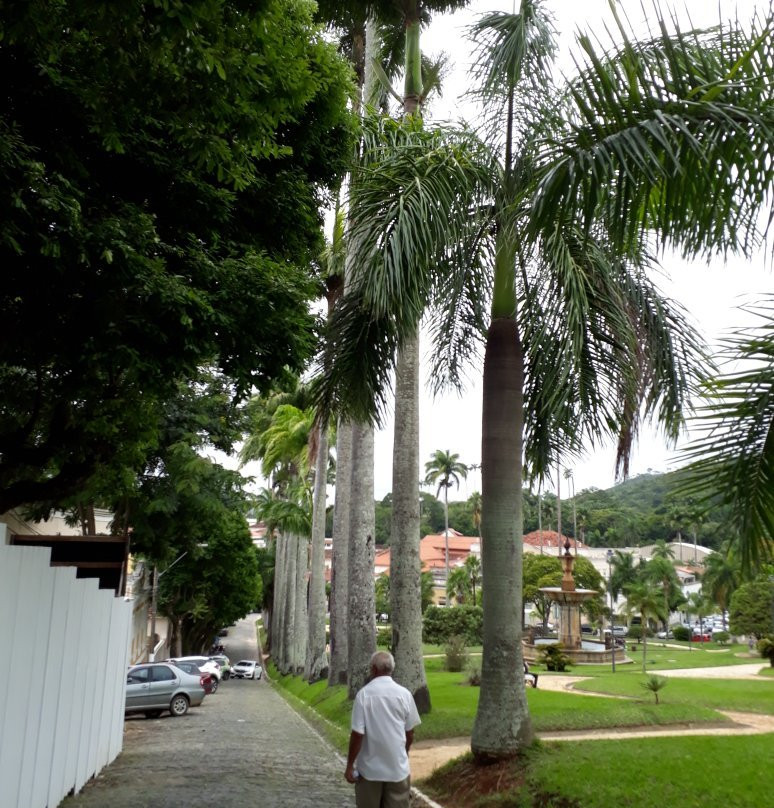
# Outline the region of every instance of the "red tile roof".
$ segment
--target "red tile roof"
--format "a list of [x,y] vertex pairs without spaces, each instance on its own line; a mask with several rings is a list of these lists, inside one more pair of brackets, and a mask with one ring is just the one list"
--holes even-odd
[[[572,548],[576,547],[575,540],[564,535],[560,536],[557,531],[547,530],[541,531],[533,531],[523,536],[523,543],[538,547],[550,547],[557,548],[564,545],[565,541],[569,541]],[[580,548],[586,546],[579,539],[576,546]]]

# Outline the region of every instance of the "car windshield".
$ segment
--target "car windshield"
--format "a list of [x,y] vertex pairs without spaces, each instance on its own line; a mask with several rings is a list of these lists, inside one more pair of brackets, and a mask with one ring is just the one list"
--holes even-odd
[[252,661],[239,661],[238,666],[250,667],[254,664]]

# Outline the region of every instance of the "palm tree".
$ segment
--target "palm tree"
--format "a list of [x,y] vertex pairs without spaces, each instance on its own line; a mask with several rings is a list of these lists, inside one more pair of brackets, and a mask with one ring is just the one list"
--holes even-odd
[[447,604],[451,604],[452,599],[459,604],[466,603],[470,595],[470,583],[468,574],[464,567],[460,566],[451,571],[449,574],[446,586],[446,596]]
[[474,491],[468,499],[468,504],[472,511],[472,515],[473,523],[476,529],[478,537],[480,538],[481,515],[482,509],[482,498],[480,492]]
[[573,520],[573,536],[575,547],[575,554],[577,557],[577,540],[578,536],[577,531],[577,517],[575,497],[575,487],[573,470],[569,468],[565,468],[563,474],[564,478],[572,487],[572,498]]
[[731,372],[705,382],[710,399],[696,420],[695,428],[699,435],[684,454],[684,458],[693,461],[689,468],[690,476],[680,491],[694,497],[698,513],[720,503],[729,506],[734,529],[734,542],[742,571],[747,573],[774,559],[774,487],[770,484],[774,471],[774,307],[774,298],[764,295],[760,304],[750,310],[761,321],[758,327],[745,329],[726,339],[721,358],[744,370]]
[[655,543],[652,553],[652,559],[662,559],[668,561],[674,560],[674,551],[665,540],[659,538]]
[[712,553],[704,559],[704,570],[702,576],[702,592],[716,604],[721,611],[724,630],[726,629],[726,614],[732,595],[741,583],[741,577],[739,564],[726,548],[726,553]]
[[667,619],[667,611],[663,591],[657,586],[649,582],[629,584],[625,591],[627,600],[626,610],[627,614],[639,614],[641,618],[643,650],[642,665],[642,673],[646,672],[647,639],[649,619],[654,618]]
[[395,353],[429,306],[434,349],[433,376],[437,385],[456,383],[479,334],[485,333],[484,355],[482,565],[486,590],[481,690],[472,744],[477,759],[516,753],[532,736],[521,669],[520,620],[522,459],[533,477],[543,477],[561,455],[605,434],[618,439],[617,469],[625,475],[639,420],[656,416],[670,439],[676,439],[696,368],[704,361],[698,341],[680,313],[666,302],[646,275],[654,237],[692,254],[719,248],[749,249],[756,217],[773,182],[768,152],[774,126],[767,104],[771,75],[769,40],[756,25],[750,36],[734,28],[669,36],[663,30],[642,44],[628,37],[617,51],[596,53],[587,39],[580,40],[590,57],[578,80],[552,94],[548,65],[553,52],[552,32],[539,1],[522,0],[518,14],[489,14],[474,27],[483,55],[478,72],[489,115],[503,111],[497,131],[505,139],[497,161],[467,133],[419,131],[415,126],[373,126],[353,204],[363,228],[363,255],[370,268],[357,277],[333,324],[336,360],[325,395],[337,397],[355,411],[381,412]]
[[449,570],[449,560],[448,537],[449,532],[448,513],[448,490],[453,485],[459,488],[460,478],[466,478],[468,469],[466,465],[459,461],[459,454],[440,450],[436,450],[429,461],[425,465],[425,484],[432,485],[437,484],[436,495],[437,498],[443,488],[444,493],[445,545],[445,581],[448,586]]
[[465,560],[464,565],[467,574],[471,592],[472,600],[472,604],[476,606],[477,600],[477,587],[480,587],[481,579],[481,565],[479,557],[471,553]]
[[612,564],[612,570],[609,585],[609,590],[616,601],[621,592],[628,586],[636,582],[638,578],[638,571],[634,564],[634,558],[631,553],[619,550],[615,550],[613,555]]
[[711,612],[714,606],[711,600],[702,591],[690,593],[686,608],[689,613],[695,614],[699,620],[699,626],[700,634],[703,635],[703,620],[705,616]]

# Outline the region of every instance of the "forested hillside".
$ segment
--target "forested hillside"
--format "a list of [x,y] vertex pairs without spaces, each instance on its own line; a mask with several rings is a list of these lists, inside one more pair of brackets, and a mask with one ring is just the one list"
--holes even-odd
[[[573,538],[576,524],[578,538],[591,545],[619,547],[649,544],[661,539],[694,542],[694,536],[699,544],[715,548],[726,538],[729,530],[724,510],[719,508],[702,515],[693,503],[675,492],[682,472],[643,474],[604,490],[587,488],[574,497],[575,515],[574,520],[572,498],[561,500],[562,533]],[[421,535],[443,532],[444,523],[443,504],[431,494],[423,493],[421,497]],[[465,535],[478,535],[474,507],[470,500],[449,502],[449,525]],[[383,500],[376,502],[376,540],[379,545],[389,544],[391,509],[391,496],[387,495]],[[538,496],[532,492],[524,490],[524,533],[539,529]],[[557,529],[557,504],[555,495],[544,493],[541,503],[543,529]]]

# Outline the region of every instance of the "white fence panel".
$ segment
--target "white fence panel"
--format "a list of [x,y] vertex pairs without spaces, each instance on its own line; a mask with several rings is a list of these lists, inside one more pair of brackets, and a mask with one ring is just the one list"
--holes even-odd
[[70,791],[79,789],[122,750],[124,691],[132,613],[131,603],[114,597],[112,591],[100,590],[95,579],[78,580],[72,568],[50,568],[48,548],[7,546],[0,531],[0,649],[0,680],[6,683],[0,694],[0,808],[54,808]]

